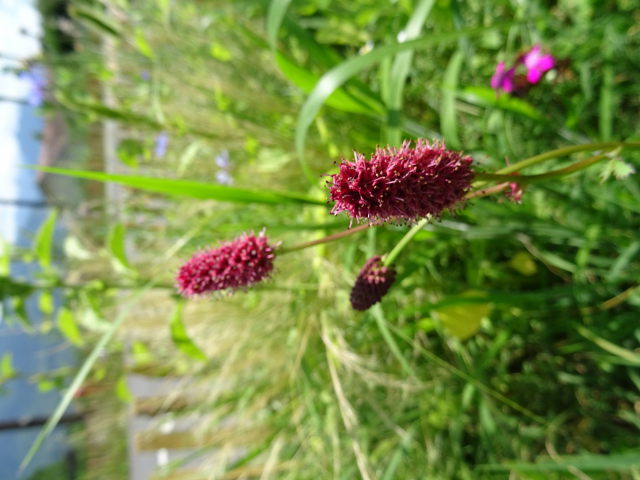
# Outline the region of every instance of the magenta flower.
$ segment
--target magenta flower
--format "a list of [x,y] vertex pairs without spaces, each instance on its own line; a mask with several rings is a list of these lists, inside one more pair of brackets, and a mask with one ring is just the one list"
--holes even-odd
[[345,210],[352,219],[363,220],[370,222],[397,221],[413,221],[419,218],[430,216],[439,217],[445,210],[454,208],[461,201],[470,187],[473,176],[471,168],[472,158],[457,152],[447,150],[443,144],[439,143],[430,144],[425,140],[420,139],[412,149],[409,141],[405,141],[400,148],[378,148],[368,161],[362,154],[355,153],[355,162],[343,161],[339,167],[339,173],[331,175],[332,180],[328,182],[331,200],[336,201],[330,213],[337,214]]
[[526,53],[522,57],[522,62],[527,70],[527,80],[533,84],[538,83],[544,74],[555,66],[555,60],[553,56],[549,54],[542,54],[540,45],[536,44]]
[[206,250],[196,254],[180,268],[176,279],[177,287],[181,295],[188,297],[193,297],[220,290],[234,290],[239,288],[251,286],[267,278],[273,269],[274,247],[270,245],[263,231],[259,236],[252,235],[244,235],[230,242],[224,243],[217,248]]
[[350,299],[352,307],[356,310],[362,311],[366,310],[383,298],[395,280],[396,276],[396,271],[392,266],[387,267],[382,264],[382,260],[380,256],[374,256],[368,260],[361,270],[351,291]]
[[494,75],[492,76],[490,84],[492,88],[498,92],[502,91],[506,93],[511,93],[514,89],[515,67],[505,70],[505,62],[500,62],[497,66]]

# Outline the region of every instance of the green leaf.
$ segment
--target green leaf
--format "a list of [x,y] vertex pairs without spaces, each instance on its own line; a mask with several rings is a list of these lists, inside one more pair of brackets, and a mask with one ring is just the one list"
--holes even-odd
[[600,173],[600,178],[601,182],[606,182],[612,175],[615,179],[620,180],[626,178],[636,172],[633,166],[625,162],[619,158],[613,158],[606,163],[605,163]]
[[141,141],[134,139],[124,139],[118,144],[117,151],[118,159],[124,164],[134,169],[138,167],[139,158],[143,156],[145,152],[145,147]]
[[351,78],[384,59],[399,53],[412,50],[425,49],[434,45],[452,41],[465,36],[471,36],[484,34],[489,30],[506,27],[506,25],[493,25],[495,26],[459,30],[455,32],[425,35],[413,40],[402,43],[375,48],[368,53],[350,58],[338,65],[322,76],[300,110],[298,117],[295,134],[295,145],[304,174],[313,184],[317,183],[317,178],[310,170],[304,159],[304,148],[308,130],[325,101],[334,91]]
[[145,56],[150,59],[155,59],[155,55],[151,47],[145,38],[141,30],[136,30],[134,37],[134,43],[139,52]]
[[461,143],[458,137],[456,115],[456,94],[461,67],[464,59],[464,53],[459,49],[451,58],[444,75],[442,91],[442,99],[440,111],[440,120],[442,133],[447,145],[453,148],[461,148]]
[[118,26],[105,16],[101,11],[85,6],[80,5],[77,3],[69,7],[69,13],[74,17],[82,19],[102,32],[110,35],[120,37],[121,33]]
[[228,62],[232,59],[232,55],[230,51],[223,45],[217,42],[213,42],[210,47],[210,53],[213,58],[220,61],[224,62]]
[[53,239],[55,231],[55,227],[57,216],[57,211],[52,209],[47,218],[40,227],[35,237],[34,244],[34,249],[36,257],[41,266],[45,269],[51,267],[52,249]]
[[469,103],[486,107],[492,107],[511,112],[538,121],[545,121],[545,116],[531,104],[521,99],[515,98],[505,94],[497,96],[495,90],[488,87],[474,86],[469,86],[457,92],[456,95]]
[[197,360],[206,361],[207,357],[193,341],[189,337],[182,319],[182,314],[183,302],[179,300],[176,305],[170,321],[170,325],[171,337],[177,348],[185,354]]
[[104,182],[112,182],[151,192],[202,199],[206,199],[238,203],[252,203],[275,204],[296,203],[327,206],[324,200],[307,197],[301,194],[288,192],[276,192],[265,190],[252,190],[234,187],[192,181],[155,178],[150,178],[142,176],[130,175],[110,174],[93,171],[65,169],[61,168],[40,166],[32,168],[45,172]]
[[82,346],[84,342],[81,334],[75,321],[74,315],[72,311],[66,308],[61,308],[58,313],[57,321],[59,330],[63,335],[66,338],[73,344],[77,346]]
[[499,471],[507,471],[511,470],[520,471],[563,471],[575,468],[585,471],[631,470],[640,467],[640,455],[637,451],[628,453],[603,455],[591,455],[559,456],[553,459],[543,460],[529,463],[523,462],[507,462],[502,464],[479,465],[480,470]]
[[117,381],[115,389],[116,395],[121,401],[127,403],[131,403],[134,399],[134,398],[128,387],[125,374]]
[[150,283],[137,292],[129,301],[125,303],[115,319],[110,325],[108,330],[104,333],[82,365],[60,401],[44,426],[41,430],[22,461],[19,470],[21,472],[28,466],[45,439],[53,430],[59,422],[65,412],[79,389],[94,365],[115,333],[122,324],[135,304],[137,304],[141,297],[151,286]]
[[640,366],[640,354],[614,344],[611,342],[597,335],[583,326],[577,326],[577,331],[583,336],[597,345],[604,350],[616,356],[617,356],[634,365]]
[[491,303],[482,301],[485,295],[484,293],[472,290],[463,293],[456,298],[463,302],[458,304],[452,303],[435,309],[434,313],[437,317],[448,333],[456,337],[461,340],[465,340],[475,334],[480,328],[482,319],[488,316],[491,311],[492,307]]
[[126,253],[125,238],[125,228],[123,224],[117,223],[112,226],[109,232],[107,242],[107,248],[113,259],[116,269],[127,271],[131,269]]
[[[11,245],[2,238],[0,238],[0,279],[5,276],[9,276],[10,272],[11,254]],[[0,291],[1,293],[1,286]]]
[[16,376],[16,372],[13,366],[13,360],[12,353],[8,352],[3,354],[2,358],[0,361],[0,380],[4,382],[13,378]]
[[[369,115],[380,115],[383,111],[381,105],[376,103],[363,101],[346,92],[344,89],[338,88],[326,99],[325,103],[329,106],[338,110],[354,113]],[[305,93],[311,92],[318,81],[320,77],[294,62],[290,60],[282,54],[278,52],[276,54],[276,62],[281,71],[289,81]]]
[[277,46],[277,36],[288,8],[292,0],[272,0],[269,7],[267,14],[266,27],[267,39],[271,48],[275,50]]
[[48,315],[52,314],[54,310],[54,300],[52,292],[48,290],[41,290],[38,299],[38,306],[40,310],[43,314]]

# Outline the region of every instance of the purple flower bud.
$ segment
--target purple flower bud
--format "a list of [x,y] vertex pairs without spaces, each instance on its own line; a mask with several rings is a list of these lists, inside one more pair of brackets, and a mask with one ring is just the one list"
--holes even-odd
[[336,201],[330,213],[337,214],[345,210],[353,219],[371,222],[396,221],[412,221],[429,216],[440,217],[445,210],[453,208],[462,201],[472,182],[471,157],[446,149],[442,143],[429,144],[426,140],[419,140],[412,149],[410,142],[405,141],[400,148],[378,148],[368,161],[363,155],[355,153],[355,162],[343,161],[339,167],[339,173],[331,175],[332,181],[328,182],[331,200]]
[[380,256],[374,256],[368,260],[360,272],[352,289],[350,297],[351,304],[354,309],[362,311],[366,310],[383,298],[395,280],[396,276],[396,271],[392,266],[387,267],[382,264],[382,260]]
[[26,101],[30,105],[36,107],[40,107],[45,101],[47,89],[46,74],[43,67],[37,64],[33,64],[30,68],[19,73],[19,78],[29,83],[29,90]]
[[510,93],[514,90],[514,86],[515,68],[511,68],[505,71],[505,62],[500,62],[497,66],[494,75],[492,76],[490,84],[492,88],[498,92],[502,91],[506,93]]
[[522,57],[522,62],[525,66],[527,70],[527,80],[533,84],[538,83],[544,74],[555,66],[555,60],[553,56],[549,54],[542,54],[540,45],[536,44],[526,53]]
[[222,185],[232,185],[233,183],[233,178],[229,172],[225,170],[220,170],[216,173],[215,178],[216,176],[216,182]]
[[230,168],[230,159],[228,150],[224,150],[215,158],[215,162],[218,167],[222,169],[226,169]]
[[251,286],[267,278],[273,270],[274,248],[268,244],[268,239],[263,232],[258,235],[244,235],[230,242],[224,243],[217,248],[206,250],[196,254],[180,268],[176,279],[177,287],[181,295],[188,297],[195,297],[215,291],[230,290]]

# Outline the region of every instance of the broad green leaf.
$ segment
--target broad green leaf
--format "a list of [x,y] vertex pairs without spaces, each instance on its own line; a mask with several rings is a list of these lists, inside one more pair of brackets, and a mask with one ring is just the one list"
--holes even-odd
[[298,116],[295,135],[295,146],[305,175],[314,185],[317,181],[316,176],[310,170],[304,159],[304,148],[308,130],[325,101],[334,91],[351,78],[384,59],[405,51],[424,49],[443,43],[453,41],[464,36],[481,35],[492,29],[503,28],[507,25],[499,26],[495,26],[460,30],[452,32],[425,35],[413,40],[402,43],[375,48],[368,53],[350,58],[333,68],[321,77],[302,107]]
[[108,330],[104,333],[82,365],[60,401],[44,426],[41,430],[22,461],[19,470],[21,472],[28,466],[45,439],[53,430],[59,422],[62,417],[69,406],[75,395],[90,372],[93,366],[104,350],[115,333],[127,317],[130,311],[139,301],[142,296],[152,285],[150,284],[142,288],[128,301],[124,304],[115,319],[110,325]]
[[5,276],[9,276],[10,272],[11,254],[11,245],[2,238],[0,238],[0,279]]
[[118,144],[117,151],[118,159],[124,164],[134,169],[138,167],[139,160],[144,154],[146,149],[140,140],[130,139],[124,139]]
[[[485,295],[481,292],[470,290],[457,297],[463,302],[458,304],[451,304],[434,309],[434,313],[437,317],[448,333],[456,337],[461,340],[465,340],[475,334],[480,328],[482,319],[488,316],[491,311],[492,307],[491,303],[481,301]],[[473,300],[470,302],[466,301]]]
[[48,315],[52,314],[54,309],[54,300],[52,292],[48,290],[41,290],[38,299],[38,305],[39,309],[43,314]]
[[131,403],[134,399],[134,398],[128,387],[125,374],[124,376],[123,374],[116,384],[115,392],[117,397],[122,401],[126,403]]
[[442,91],[442,99],[440,111],[440,120],[442,133],[447,144],[452,148],[461,148],[461,143],[458,137],[456,114],[456,91],[458,87],[458,80],[462,64],[464,59],[464,53],[459,49],[451,58],[444,75]]
[[51,267],[52,249],[53,241],[57,216],[57,211],[52,209],[47,218],[40,227],[35,237],[33,249],[40,265],[45,269]]
[[4,353],[0,361],[0,381],[6,381],[16,376],[16,372],[13,366],[13,360],[12,353],[8,352]]
[[210,52],[211,56],[217,60],[224,62],[228,62],[232,59],[232,55],[230,51],[223,45],[217,42],[213,42],[210,47]]
[[0,276],[0,301],[6,298],[15,297],[25,297],[29,296],[34,290],[33,286],[29,284],[20,282],[14,280],[9,276]]
[[545,119],[544,115],[531,104],[521,99],[515,98],[505,94],[497,95],[495,90],[488,87],[471,86],[455,93],[461,98],[469,103],[486,107],[492,107],[518,114],[531,119],[541,121]]
[[170,321],[170,325],[171,337],[177,348],[185,354],[197,360],[206,361],[207,357],[191,339],[188,335],[182,319],[182,314],[183,302],[177,301],[176,305]]
[[234,187],[192,181],[155,178],[150,178],[142,176],[131,175],[109,174],[95,171],[77,170],[40,166],[35,169],[50,173],[104,182],[111,182],[151,192],[171,195],[238,203],[254,203],[273,204],[296,203],[327,206],[324,200],[307,197],[301,194],[286,192],[276,192],[265,190],[252,190]]
[[519,251],[513,256],[509,262],[509,266],[518,272],[523,275],[528,276],[534,275],[537,271],[537,265],[533,256],[529,252],[525,251]]
[[108,235],[107,244],[107,248],[113,259],[116,269],[128,271],[131,268],[126,255],[125,236],[125,227],[120,223],[116,223],[111,228]]
[[153,60],[155,57],[153,50],[145,38],[142,30],[136,30],[134,37],[134,43],[139,52],[148,58]]
[[267,14],[266,27],[267,39],[271,48],[275,50],[277,46],[277,40],[278,34],[287,10],[292,0],[271,0]]
[[77,346],[82,346],[84,342],[81,334],[75,321],[74,315],[72,311],[66,308],[61,308],[58,313],[57,321],[58,325],[58,328],[65,338],[69,340],[73,344]]

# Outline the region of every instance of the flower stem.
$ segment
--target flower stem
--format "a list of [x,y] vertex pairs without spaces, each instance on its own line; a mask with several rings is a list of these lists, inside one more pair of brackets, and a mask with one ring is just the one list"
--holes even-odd
[[580,170],[592,165],[603,159],[610,158],[608,154],[601,154],[577,162],[569,166],[556,170],[541,174],[527,175],[513,175],[497,173],[484,173],[480,172],[475,174],[475,178],[481,180],[516,182],[520,184],[525,184],[532,183],[537,181],[566,176]]
[[423,218],[414,226],[410,229],[396,245],[388,254],[384,256],[382,262],[384,266],[390,266],[401,252],[404,248],[423,227],[429,222],[429,218]]
[[496,173],[501,174],[509,174],[540,163],[550,159],[563,157],[575,153],[584,151],[605,150],[612,150],[618,148],[640,149],[640,142],[637,141],[633,142],[601,142],[578,145],[556,149],[537,155],[528,158],[498,170]]
[[314,246],[326,243],[346,237],[365,230],[373,226],[372,224],[363,224],[347,230],[343,231],[318,239],[297,244],[290,247],[278,247],[277,251],[278,255],[300,250]]

